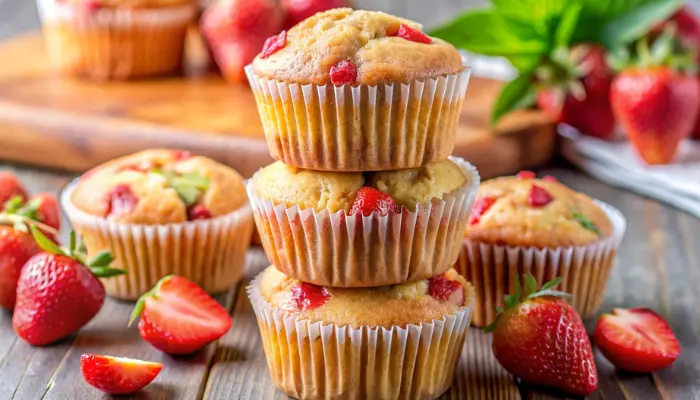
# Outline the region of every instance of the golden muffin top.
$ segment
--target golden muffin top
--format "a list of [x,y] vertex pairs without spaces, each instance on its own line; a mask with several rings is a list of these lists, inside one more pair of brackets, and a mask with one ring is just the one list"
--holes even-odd
[[89,10],[96,10],[100,8],[152,8],[165,7],[184,4],[195,4],[195,0],[57,0],[60,2],[58,3],[71,4],[82,7],[88,7]]
[[259,197],[272,201],[274,205],[285,204],[288,208],[297,205],[301,209],[313,209],[318,212],[326,208],[332,213],[342,210],[349,212],[361,188],[368,186],[390,195],[399,206],[404,206],[414,212],[417,203],[424,204],[428,203],[434,198],[440,199],[446,194],[458,189],[467,183],[467,176],[452,160],[444,160],[421,168],[401,170],[364,173],[356,172],[329,172],[305,170],[289,166],[279,161],[265,167],[257,173],[253,182],[253,191]]
[[533,246],[539,248],[563,247],[585,245],[610,236],[613,230],[612,223],[602,209],[589,197],[567,187],[550,177],[539,179],[534,178],[534,174],[524,171],[517,177],[503,177],[490,180],[481,184],[474,203],[466,232],[467,238],[491,244],[518,246]]
[[149,225],[175,223],[191,220],[212,218],[230,213],[244,205],[247,201],[242,177],[234,170],[209,158],[193,155],[186,151],[158,149],[148,150],[113,160],[94,168],[81,176],[71,198],[72,204],[84,212],[118,222]]
[[275,46],[264,48],[262,53],[255,58],[253,66],[257,75],[271,79],[304,84],[312,83],[321,85],[331,82],[331,69],[350,62],[356,73],[355,81],[343,83],[372,85],[393,82],[406,82],[459,72],[464,68],[460,54],[452,45],[439,39],[425,36],[421,31],[421,24],[380,12],[338,8],[316,14],[270,40]]
[[293,279],[278,271],[273,265],[264,270],[260,285],[260,291],[265,300],[275,307],[294,315],[299,319],[342,326],[349,325],[353,327],[366,326],[381,326],[388,329],[395,325],[403,326],[440,319],[447,315],[453,314],[464,306],[473,307],[474,297],[474,288],[453,269],[430,279],[396,285],[373,288],[355,288],[349,289],[318,286]]

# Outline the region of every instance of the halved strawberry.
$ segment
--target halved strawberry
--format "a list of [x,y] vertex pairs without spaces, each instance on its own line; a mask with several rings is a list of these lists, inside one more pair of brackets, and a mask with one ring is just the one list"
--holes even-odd
[[387,194],[370,187],[363,187],[358,192],[352,206],[350,214],[360,213],[364,216],[368,216],[375,212],[376,212],[381,216],[385,216],[392,212],[399,212],[399,208],[393,198]]
[[644,308],[635,308],[631,309],[613,308],[611,314],[603,314],[597,324],[594,339],[601,352],[618,368],[632,372],[643,373],[651,373],[667,367],[673,363],[680,354],[680,345],[672,330],[663,318],[650,309]]
[[227,310],[198,286],[185,278],[174,276],[166,276],[158,282],[154,288],[140,298],[132,314],[129,325],[140,316],[139,331],[142,338],[161,351],[171,354],[190,354],[195,352],[221,337],[230,329],[232,322]]
[[82,354],[80,364],[82,374],[86,382],[92,386],[106,393],[114,395],[119,395],[135,393],[153,381],[161,371],[163,367],[161,363],[143,361],[135,359],[124,358],[101,355]]

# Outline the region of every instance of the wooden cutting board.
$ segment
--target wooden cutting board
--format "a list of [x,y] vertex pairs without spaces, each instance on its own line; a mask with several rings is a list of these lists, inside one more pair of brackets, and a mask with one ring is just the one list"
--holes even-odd
[[[247,176],[272,161],[268,153],[254,100],[247,85],[229,85],[206,68],[207,62],[201,47],[194,39],[188,47],[188,61],[182,76],[140,81],[99,83],[61,77],[51,71],[40,34],[35,33],[0,43],[0,158],[13,161],[74,171],[82,171],[109,159],[151,147],[184,148],[225,162]],[[464,105],[454,153],[473,162],[485,177],[510,173],[545,162],[551,158],[554,145],[554,128],[541,114],[533,111],[520,111],[508,116],[494,130],[487,127],[490,111],[502,83],[486,79],[472,78]]]

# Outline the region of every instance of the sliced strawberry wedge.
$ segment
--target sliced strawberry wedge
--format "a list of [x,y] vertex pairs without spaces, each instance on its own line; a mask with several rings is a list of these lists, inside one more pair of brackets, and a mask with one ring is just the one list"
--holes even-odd
[[161,351],[171,354],[190,354],[196,352],[225,334],[231,328],[232,320],[225,308],[203,290],[195,284],[184,278],[176,276],[166,276],[151,291],[143,295],[139,300],[132,314],[130,324],[140,315],[139,331],[142,338]]
[[81,371],[86,382],[96,388],[106,393],[114,395],[119,395],[135,393],[153,381],[161,371],[163,367],[161,363],[143,361],[134,359],[114,357],[101,355],[83,354],[81,357]]
[[672,330],[663,318],[650,309],[644,308],[623,309],[619,308],[613,308],[611,314],[604,314],[598,321],[595,332],[595,342],[602,353],[618,368],[632,372],[643,373],[650,373],[667,367],[673,363],[680,353],[680,345]]

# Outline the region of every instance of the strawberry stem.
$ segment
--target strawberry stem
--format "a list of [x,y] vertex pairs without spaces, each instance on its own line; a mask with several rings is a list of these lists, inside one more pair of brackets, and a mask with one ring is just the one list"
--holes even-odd
[[143,312],[145,305],[146,299],[150,297],[155,298],[162,285],[173,277],[173,275],[167,275],[159,280],[153,288],[147,292],[142,295],[138,300],[133,310],[129,321],[127,326],[130,327],[136,319],[140,317]]
[[39,205],[36,201],[31,201],[25,204],[22,196],[15,196],[3,204],[3,210],[0,214],[0,224],[8,225],[12,225],[14,229],[23,232],[29,232],[29,226],[35,226],[51,235],[58,235],[58,230],[39,221],[40,217],[38,209]]

